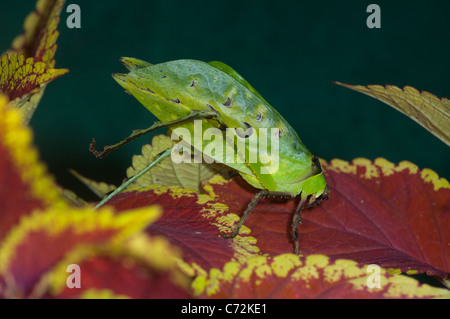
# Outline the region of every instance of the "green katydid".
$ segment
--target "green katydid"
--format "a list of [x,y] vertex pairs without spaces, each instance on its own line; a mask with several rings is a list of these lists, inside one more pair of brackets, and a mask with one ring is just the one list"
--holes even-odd
[[[300,200],[292,221],[292,234],[295,244],[295,251],[298,255],[298,225],[301,221],[301,212],[304,207],[311,207],[319,204],[329,196],[329,188],[322,173],[319,161],[303,144],[295,131],[279,113],[265,101],[261,95],[241,76],[230,67],[220,62],[207,63],[194,60],[179,60],[155,65],[133,58],[121,58],[123,62],[130,72],[126,74],[114,74],[113,78],[161,121],[146,130],[134,131],[130,137],[112,146],[106,147],[102,153],[94,150],[95,140],[91,145],[91,151],[99,158],[106,156],[109,152],[134,139],[160,127],[169,127],[172,132],[183,132],[178,136],[195,150],[204,153],[206,157],[222,163],[237,171],[248,183],[260,190],[251,202],[231,234],[223,237],[234,238],[260,198],[268,196],[279,196],[289,198],[300,196]],[[200,121],[202,133],[210,129],[227,134],[223,148],[215,147],[213,151],[206,152],[209,140],[196,141],[196,131]],[[261,152],[261,146],[279,148],[269,156],[254,156]],[[276,161],[276,170],[263,170],[274,163]],[[267,139],[270,134],[271,140],[262,145],[263,138]],[[161,160],[160,156],[145,171]],[[235,138],[245,143],[234,143]],[[108,199],[104,199],[98,206],[103,205]],[[166,151],[162,156],[167,157],[170,153]],[[194,136],[194,142],[190,141],[190,136]],[[271,134],[266,133],[268,129],[272,130]],[[232,156],[228,157],[230,149]],[[226,152],[226,161],[223,157]]]

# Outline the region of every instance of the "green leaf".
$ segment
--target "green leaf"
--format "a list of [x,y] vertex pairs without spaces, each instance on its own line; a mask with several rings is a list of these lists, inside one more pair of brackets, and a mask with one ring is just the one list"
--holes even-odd
[[69,170],[72,175],[73,175],[86,186],[96,195],[100,198],[103,198],[104,196],[117,188],[115,185],[104,183],[106,182],[98,182],[84,176],[74,170]]
[[[198,194],[200,191],[200,183],[205,180],[213,176],[217,171],[213,166],[201,163],[188,163],[174,164],[170,156],[157,166],[131,184],[128,188],[133,188],[141,186],[157,185],[164,186],[178,186],[195,190]],[[142,155],[134,156],[132,161],[133,165],[126,170],[128,179],[138,173],[154,161],[158,154],[165,150],[174,146],[175,144],[168,136],[162,135],[156,135],[152,141],[152,145],[144,145],[142,149]]]

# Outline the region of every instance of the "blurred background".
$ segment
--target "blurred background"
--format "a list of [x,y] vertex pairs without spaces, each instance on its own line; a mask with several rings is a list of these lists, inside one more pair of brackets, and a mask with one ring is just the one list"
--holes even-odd
[[[41,156],[60,184],[85,196],[90,193],[67,171],[71,168],[90,178],[117,184],[125,177],[125,170],[131,163],[132,154],[140,154],[142,145],[151,141],[151,137],[144,137],[116,151],[103,160],[96,159],[88,150],[92,137],[96,137],[98,149],[127,137],[131,130],[150,126],[156,119],[112,79],[111,73],[126,71],[119,61],[120,56],[136,57],[155,64],[177,59],[219,60],[233,67],[273,106],[286,118],[312,153],[327,160],[338,158],[349,161],[357,157],[372,159],[383,157],[395,163],[407,159],[422,168],[431,168],[444,178],[450,178],[450,149],[419,125],[392,108],[367,96],[336,85],[332,81],[364,85],[371,84],[409,86],[428,91],[439,97],[450,97],[450,1],[362,1],[259,1],[229,0],[203,1],[169,0],[147,1],[130,0],[90,1],[86,0],[72,1],[68,0],[61,14],[59,48],[56,54],[56,68],[69,68],[71,72],[49,84],[42,100],[31,122]],[[0,52],[7,50],[13,39],[22,32],[23,21],[35,5],[35,0],[2,0],[0,10]],[[81,6],[81,29],[69,29],[66,25],[66,6],[73,3]],[[371,2],[381,6],[381,29],[369,29],[366,25],[367,7]]]

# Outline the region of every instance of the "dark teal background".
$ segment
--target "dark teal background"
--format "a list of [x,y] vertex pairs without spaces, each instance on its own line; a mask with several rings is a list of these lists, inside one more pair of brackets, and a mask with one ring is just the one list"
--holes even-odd
[[[72,168],[89,177],[119,184],[125,174],[125,168],[130,165],[132,155],[140,152],[140,146],[150,140],[145,137],[101,160],[95,159],[87,150],[92,137],[96,138],[99,146],[113,143],[129,135],[131,130],[149,126],[156,118],[111,79],[111,73],[126,71],[119,61],[120,56],[136,57],[154,63],[186,58],[223,61],[238,71],[282,114],[297,131],[304,143],[314,154],[328,160],[338,158],[350,161],[356,157],[374,158],[383,157],[395,163],[407,159],[422,168],[429,167],[448,179],[450,175],[450,152],[448,147],[420,126],[397,111],[371,98],[336,85],[332,81],[354,84],[392,84],[402,87],[406,85],[431,92],[439,97],[450,97],[450,1],[247,1],[243,0],[209,1],[88,1],[66,1],[80,5],[82,29],[68,29],[65,24],[69,13],[62,12],[56,60],[58,68],[70,68],[70,73],[50,83],[31,123],[42,158],[63,186],[78,190],[84,188],[66,171]],[[22,32],[23,19],[35,7],[33,1],[2,0],[0,12],[0,51],[6,50],[15,36]],[[368,29],[366,8],[371,2],[381,6],[382,29]]]

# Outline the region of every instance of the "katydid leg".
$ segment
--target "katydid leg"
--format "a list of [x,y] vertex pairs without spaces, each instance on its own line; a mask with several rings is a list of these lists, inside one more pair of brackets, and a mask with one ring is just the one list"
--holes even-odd
[[119,193],[127,187],[127,186],[140,177],[148,171],[167,157],[171,154],[172,148],[170,148],[165,151],[159,154],[157,158],[149,165],[141,171],[135,175],[131,177],[112,192],[96,205],[96,209],[102,206]]
[[295,254],[299,255],[299,243],[298,226],[301,222],[302,224],[301,211],[302,211],[304,206],[307,199],[307,197],[302,197],[304,198],[301,198],[296,210],[294,214],[292,225],[292,235],[295,245],[295,246],[294,250]]
[[238,233],[240,229],[245,222],[248,217],[257,204],[260,198],[262,198],[270,196],[278,197],[291,198],[293,197],[291,193],[282,192],[278,192],[263,190],[259,192],[258,192],[249,204],[242,217],[238,224],[234,227],[232,233],[229,235],[223,235],[222,237],[227,239],[234,238]]
[[91,143],[89,149],[97,158],[103,158],[113,151],[128,143],[137,138],[147,134],[160,128],[169,127],[169,126],[199,119],[205,119],[207,118],[212,119],[217,118],[217,114],[212,111],[202,111],[194,110],[189,115],[172,121],[164,122],[157,122],[148,128],[140,130],[135,130],[130,136],[119,142],[113,145],[105,146],[103,151],[99,151],[95,149],[96,142],[94,138]]

